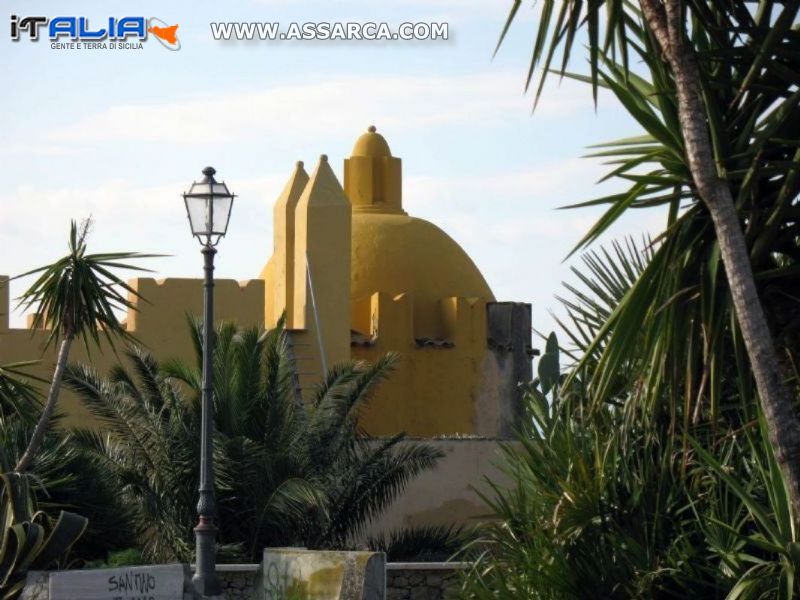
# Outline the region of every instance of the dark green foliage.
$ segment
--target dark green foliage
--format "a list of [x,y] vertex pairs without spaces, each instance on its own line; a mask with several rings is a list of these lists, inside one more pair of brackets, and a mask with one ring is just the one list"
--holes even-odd
[[[130,546],[133,541],[128,528],[124,508],[120,504],[117,490],[111,483],[105,472],[100,469],[70,435],[58,429],[47,434],[29,470],[32,492],[35,496],[38,509],[49,515],[54,515],[63,510],[80,514],[89,520],[83,535],[72,547],[70,557],[78,566],[82,561],[104,558],[109,550]],[[32,420],[27,422],[15,416],[6,420],[0,431],[0,469],[4,472],[11,470],[27,445],[33,427]],[[53,425],[59,426],[58,418]]]
[[[258,560],[264,546],[300,545],[315,548],[345,548],[364,533],[366,525],[392,502],[411,478],[434,465],[442,454],[431,446],[404,441],[402,434],[389,439],[370,439],[357,429],[358,414],[375,388],[388,374],[396,357],[389,355],[372,364],[351,363],[334,366],[308,404],[296,397],[292,384],[293,368],[281,329],[264,332],[223,323],[218,329],[215,350],[215,474],[223,560]],[[103,379],[86,366],[71,366],[66,376],[67,384],[102,423],[104,434],[84,430],[74,434],[96,464],[116,485],[145,558],[160,561],[192,559],[199,452],[200,360],[195,367],[176,361],[161,364],[145,351],[132,347],[126,352],[130,368],[116,367]],[[193,322],[192,336],[200,353],[200,328]]]
[[126,549],[109,552],[106,560],[98,560],[92,561],[86,564],[86,568],[109,568],[141,565],[146,563],[145,559],[141,551],[135,548],[128,548]]
[[703,536],[690,508],[697,486],[683,465],[681,448],[659,423],[648,426],[627,422],[624,412],[612,406],[592,410],[581,381],[573,377],[570,387],[546,396],[537,380],[527,396],[527,422],[519,436],[519,444],[507,444],[504,449],[504,470],[512,485],[508,488],[491,482],[485,500],[500,520],[483,526],[483,537],[466,551],[465,557],[478,560],[465,582],[464,598],[622,599],[627,598],[719,598],[729,581],[706,557]]
[[[465,598],[756,598],[791,597],[800,591],[794,575],[798,562],[796,531],[785,485],[754,407],[731,404],[715,422],[692,425],[682,413],[695,407],[676,405],[673,413],[646,402],[631,402],[642,386],[635,352],[613,380],[613,398],[598,402],[586,380],[599,367],[592,359],[573,364],[555,387],[550,384],[561,369],[559,356],[579,357],[647,266],[649,251],[640,252],[631,244],[610,253],[603,250],[585,256],[584,269],[577,271],[582,282],[565,301],[568,317],[565,323],[577,348],[564,352],[551,334],[537,378],[527,394],[527,420],[518,437],[519,443],[506,445],[503,463],[510,485],[489,482],[485,499],[499,520],[482,528],[482,536],[463,556],[477,560],[475,569],[466,577],[462,593]],[[740,384],[733,364],[722,381],[722,389],[732,396]]]
[[[195,454],[199,452],[199,413],[194,407],[185,405],[176,385],[165,381],[157,374],[154,360],[148,354],[132,348],[127,355],[142,383],[139,389],[129,374],[120,367],[113,368],[107,380],[102,379],[86,366],[70,366],[65,377],[65,384],[78,394],[87,407],[100,420],[101,432],[94,430],[74,431],[73,436],[91,461],[114,485],[126,510],[137,543],[147,550],[148,558],[161,562],[190,559],[192,548],[190,532],[193,525],[198,483]],[[219,456],[218,489],[225,490],[229,480],[226,462]]]
[[371,537],[367,540],[367,546],[370,550],[386,552],[388,562],[444,562],[449,560],[469,542],[469,535],[462,527],[450,526],[424,526],[410,527],[379,536]]
[[144,563],[144,559],[142,553],[138,549],[130,548],[115,552],[109,553],[107,564],[110,567],[117,567],[133,565],[140,565]]
[[19,418],[27,422],[33,422],[35,413],[40,401],[40,393],[31,380],[37,379],[26,373],[26,368],[34,364],[34,360],[3,365],[0,366],[0,427],[4,426],[10,419]]
[[729,593],[729,598],[755,599],[764,598],[790,599],[800,595],[800,583],[797,576],[800,569],[800,542],[792,510],[789,492],[768,441],[766,425],[762,416],[756,424],[751,424],[740,435],[723,441],[716,457],[694,439],[692,444],[701,466],[698,471],[705,479],[709,510],[706,514],[698,514],[697,523],[708,543],[709,550],[720,570],[732,573],[737,579]]

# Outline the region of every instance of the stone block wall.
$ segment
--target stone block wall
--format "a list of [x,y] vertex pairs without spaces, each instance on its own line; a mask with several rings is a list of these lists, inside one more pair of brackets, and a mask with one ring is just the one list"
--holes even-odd
[[217,565],[217,571],[221,581],[224,597],[228,600],[253,600],[256,598],[255,593],[255,582],[259,566],[258,564],[236,564],[232,565]]
[[387,568],[387,600],[444,600],[451,597],[458,588],[462,571],[470,565],[466,563],[388,563]]
[[[386,567],[387,587],[387,600],[445,600],[458,589],[461,573],[471,565],[467,563],[388,563]],[[218,565],[218,570],[227,600],[252,600],[254,596],[254,587],[258,565],[254,564],[243,564],[241,565]]]

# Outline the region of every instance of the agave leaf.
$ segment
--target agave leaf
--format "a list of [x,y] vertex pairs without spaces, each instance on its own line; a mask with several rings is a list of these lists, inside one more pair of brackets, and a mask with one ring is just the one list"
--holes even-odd
[[68,551],[84,533],[88,525],[88,520],[84,517],[71,512],[61,511],[42,544],[28,566],[33,569],[43,569]]

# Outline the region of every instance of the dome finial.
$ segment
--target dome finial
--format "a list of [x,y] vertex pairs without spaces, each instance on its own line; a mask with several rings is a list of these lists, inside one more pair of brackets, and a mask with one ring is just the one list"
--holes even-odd
[[372,125],[369,125],[367,131],[370,133],[375,133],[377,130],[376,126],[374,124],[370,124]]

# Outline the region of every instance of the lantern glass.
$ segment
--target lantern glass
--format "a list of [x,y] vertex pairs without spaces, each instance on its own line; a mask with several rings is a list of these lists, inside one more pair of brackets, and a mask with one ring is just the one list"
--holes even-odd
[[230,193],[225,183],[216,182],[213,178],[213,173],[207,175],[202,181],[193,183],[188,192],[184,194],[187,213],[193,235],[197,236],[202,243],[213,245],[226,233],[231,211],[234,194]]

